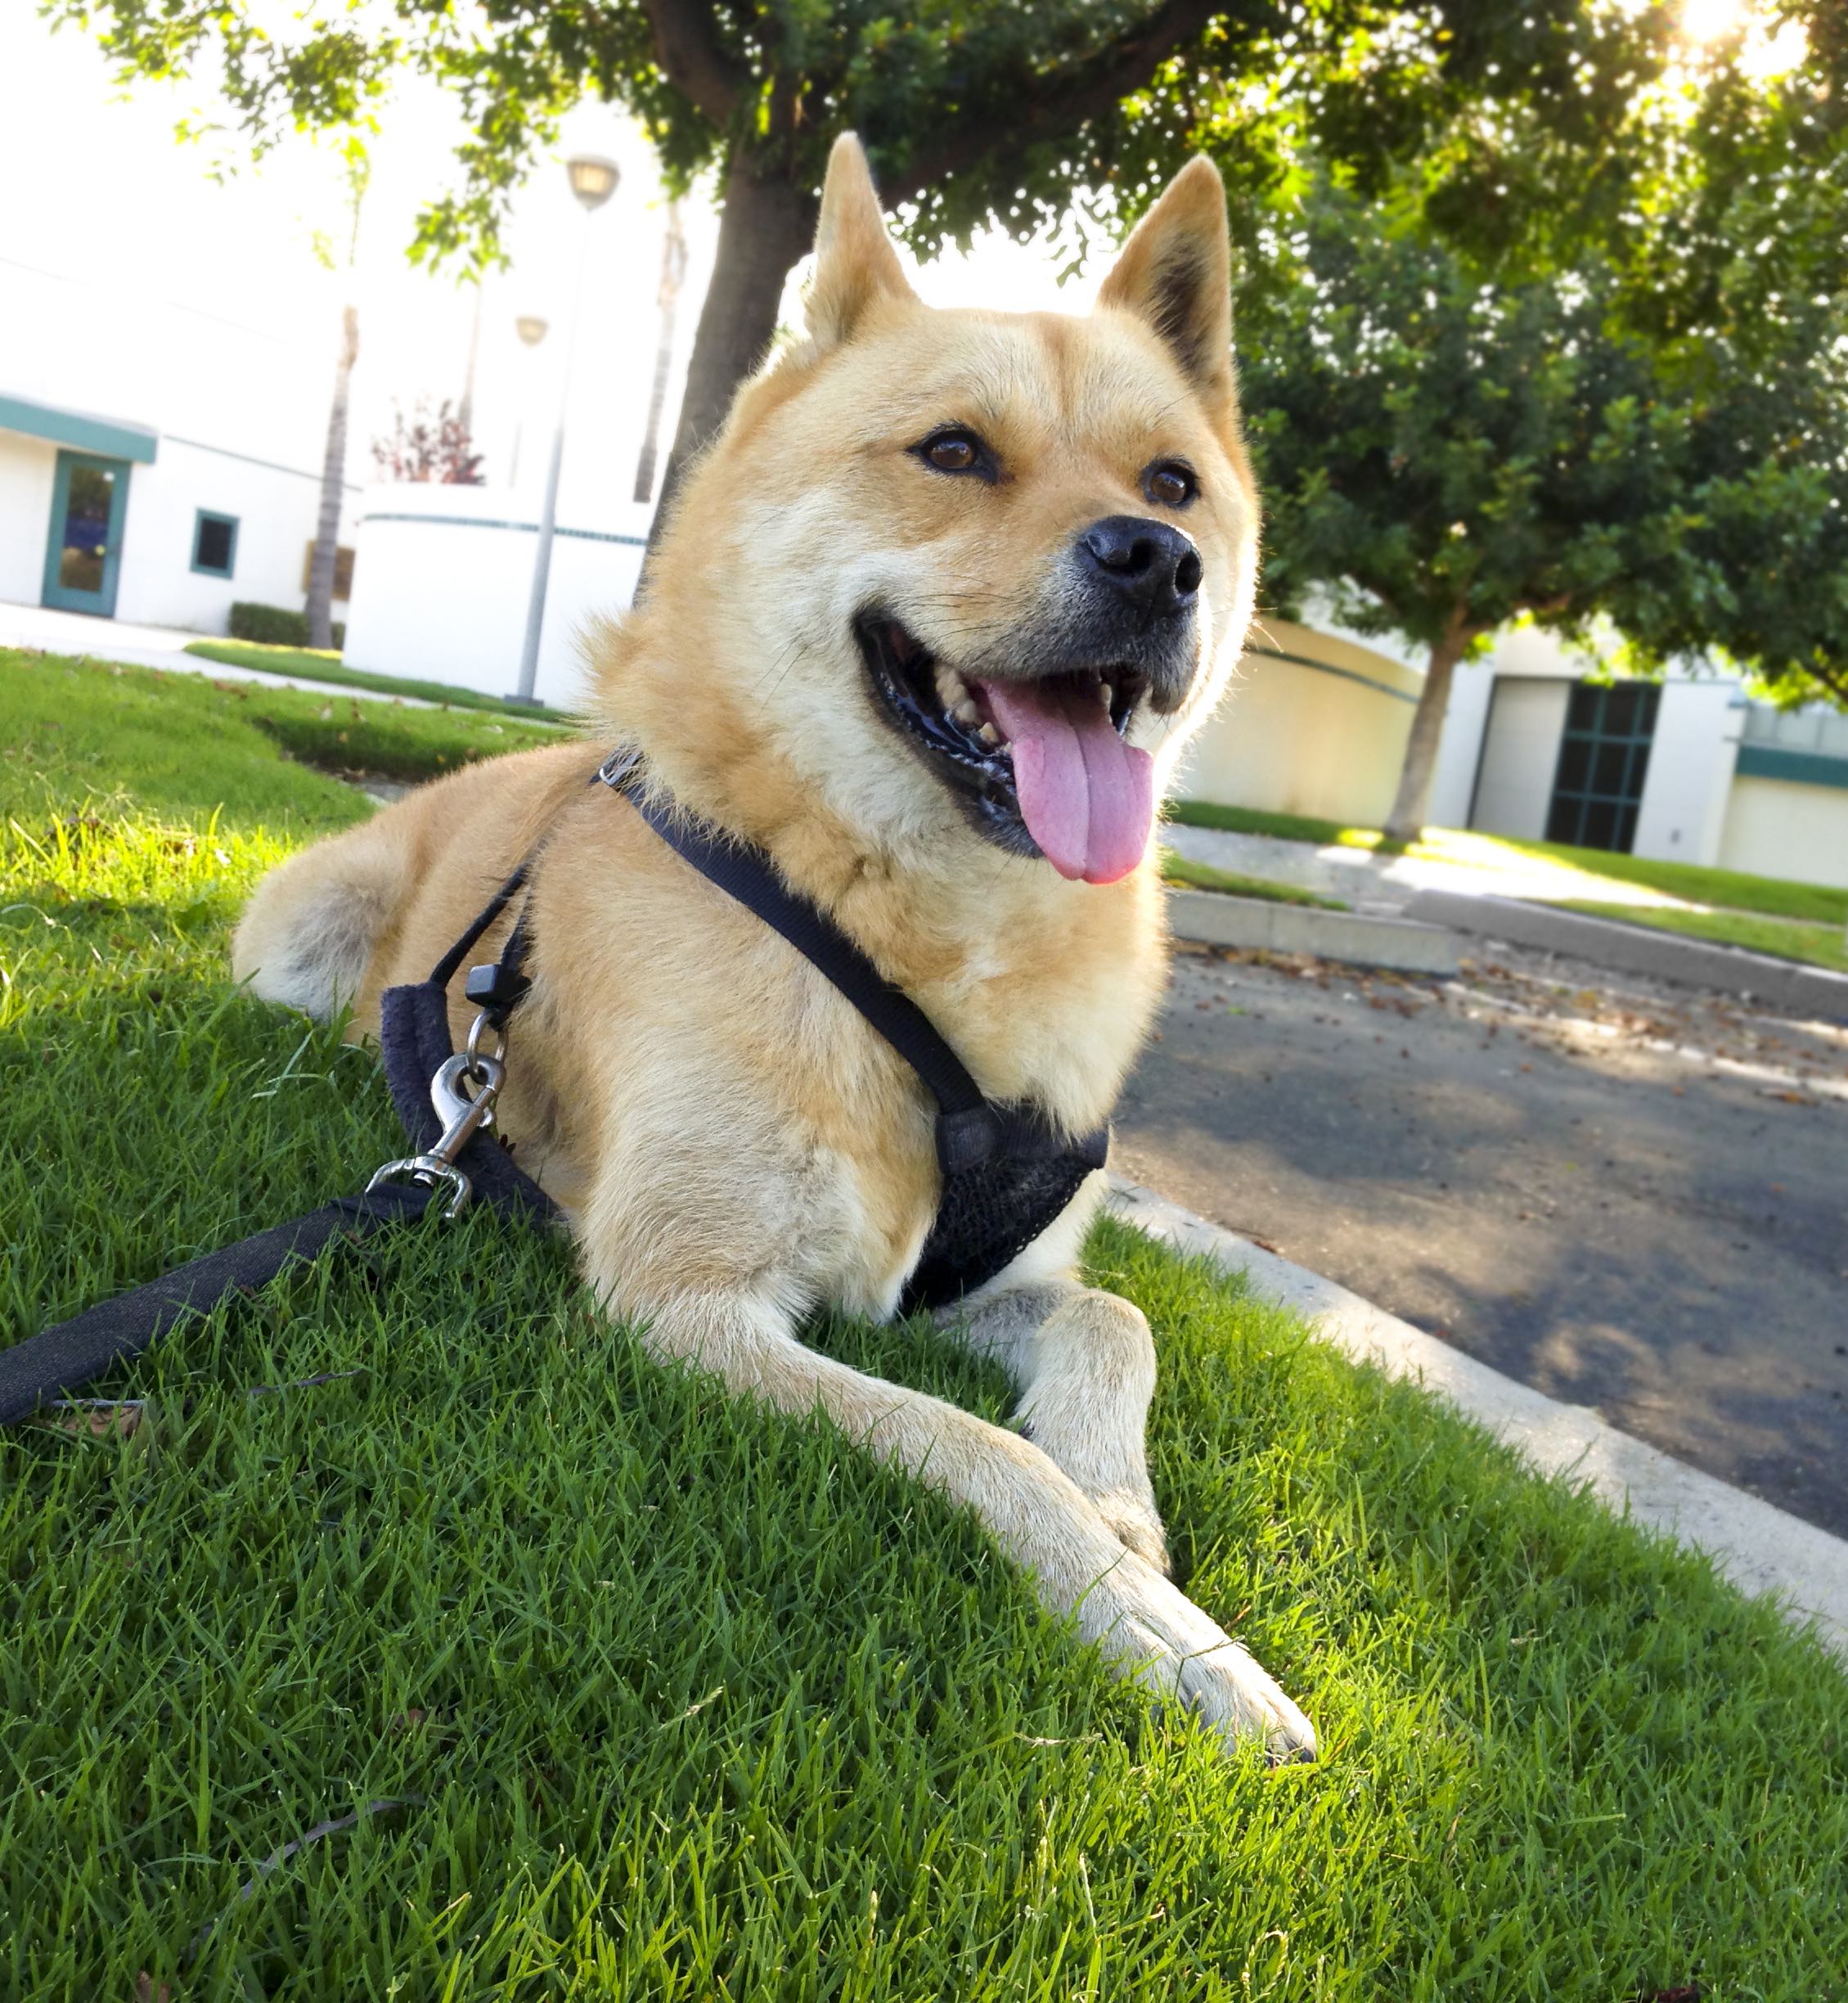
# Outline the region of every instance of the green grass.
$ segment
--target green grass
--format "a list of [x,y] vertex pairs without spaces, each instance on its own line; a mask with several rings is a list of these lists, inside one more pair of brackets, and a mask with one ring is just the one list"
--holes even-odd
[[[0,1996],[49,1999],[201,1998],[1104,2000],[1419,1999],[1423,2003],[1645,1997],[1698,1980],[1707,2001],[1839,1997],[1848,1950],[1848,1681],[1815,1645],[1563,1482],[1541,1480],[1430,1398],[1310,1342],[1300,1322],[1113,1223],[1093,1238],[1092,1270],[1146,1308],[1163,1363],[1150,1441],[1180,1573],[1309,1706],[1326,1746],[1320,1765],[1270,1772],[1149,1711],[1051,1623],[969,1517],[834,1441],[655,1366],[573,1293],[565,1250],[482,1215],[383,1240],[171,1341],[117,1381],[147,1405],[133,1438],[25,1428],[0,1438]],[[0,763],[0,1341],[357,1183],[399,1143],[373,1057],[230,988],[224,932],[235,900],[288,844],[365,811],[232,709],[209,712],[185,804],[131,678],[52,682],[66,709],[123,709],[105,794],[88,746],[45,731],[27,696],[44,664],[0,676],[0,741],[37,748]],[[921,1327],[833,1322],[815,1337],[834,1354],[1001,1416],[1003,1383]],[[385,1800],[402,1803],[259,1871],[311,1826]],[[197,724],[182,679],[163,690],[178,728]]]
[[1268,879],[1223,870],[1187,858],[1164,847],[1160,854],[1162,875],[1170,883],[1216,893],[1266,901],[1337,911],[1351,909],[1346,902]]
[[1,787],[43,770],[56,772],[61,797],[113,801],[131,781],[137,800],[157,813],[191,813],[203,802],[220,803],[233,819],[249,812],[315,812],[353,796],[334,780],[309,771],[277,777],[274,749],[304,764],[417,781],[488,755],[560,741],[557,729],[510,718],[423,709],[182,673],[172,673],[0,648]]
[[1164,809],[1166,817],[1182,825],[1310,843],[1318,846],[1373,846],[1379,831],[1350,827],[1338,821],[1222,805],[1215,803],[1184,799],[1170,802]]
[[441,704],[537,718],[557,718],[559,713],[542,704],[505,699],[458,686],[419,679],[393,677],[344,666],[339,653],[232,640],[191,641],[184,650],[205,659],[275,674],[362,689],[392,696],[415,698]]
[[1625,923],[1641,925],[1848,974],[1848,947],[1841,928],[1725,911],[1693,911],[1673,908],[1628,907],[1616,907],[1587,900],[1567,900],[1562,907]]
[[1689,902],[1806,923],[1848,926],[1848,890],[1702,866],[1659,861],[1549,844],[1509,844],[1523,852],[1570,862],[1587,871],[1617,882],[1640,884]]
[[[1477,830],[1429,828],[1406,852],[1417,858],[1481,867],[1504,866],[1516,857],[1545,858],[1598,884],[1639,885],[1687,902],[1819,924],[1848,925],[1848,890],[1670,861],[1659,861],[1555,843],[1520,841]],[[1168,805],[1167,817],[1178,823],[1329,846],[1374,848],[1381,842],[1380,830],[1310,817],[1182,800]],[[1562,883],[1561,902],[1576,886]]]

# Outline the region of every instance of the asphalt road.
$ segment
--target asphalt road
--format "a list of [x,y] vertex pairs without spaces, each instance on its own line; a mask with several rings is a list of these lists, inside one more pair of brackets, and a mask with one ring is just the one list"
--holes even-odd
[[1335,1280],[1503,1371],[1836,1533],[1848,1533],[1848,1026],[1792,1025],[1733,1002],[1494,948],[1454,983],[1417,983],[1323,965],[1182,948],[1160,1029],[1120,1106],[1113,1165],[1189,1208]]

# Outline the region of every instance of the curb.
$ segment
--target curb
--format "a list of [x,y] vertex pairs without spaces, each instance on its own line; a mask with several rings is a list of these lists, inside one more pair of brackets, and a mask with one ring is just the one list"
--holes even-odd
[[1455,936],[1442,925],[1261,900],[1186,888],[1169,888],[1167,902],[1171,934],[1179,939],[1212,945],[1310,954],[1338,962],[1450,977],[1459,971]]
[[1848,976],[1730,946],[1688,938],[1672,933],[1510,898],[1426,889],[1414,897],[1409,909],[1422,918],[1470,934],[1487,934],[1517,945],[1567,954],[1607,968],[1745,996],[1791,1013],[1848,1021]]
[[1145,1189],[1113,1176],[1108,1201],[1115,1213],[1185,1254],[1206,1257],[1231,1272],[1244,1272],[1255,1293],[1302,1312],[1318,1335],[1351,1357],[1420,1383],[1519,1451],[1540,1471],[1583,1480],[1614,1510],[1707,1554],[1732,1583],[1749,1596],[1773,1595],[1793,1622],[1813,1621],[1822,1645],[1848,1662],[1848,1543],[1612,1427],[1589,1408],[1563,1404],[1505,1376],[1333,1282],[1221,1228]]

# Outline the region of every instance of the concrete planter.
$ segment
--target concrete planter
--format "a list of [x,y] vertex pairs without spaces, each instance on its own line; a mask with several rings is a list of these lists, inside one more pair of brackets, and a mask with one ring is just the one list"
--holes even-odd
[[1441,925],[1272,902],[1176,887],[1167,893],[1171,929],[1175,938],[1207,944],[1306,954],[1347,963],[1435,976],[1455,975],[1458,964],[1455,938]]

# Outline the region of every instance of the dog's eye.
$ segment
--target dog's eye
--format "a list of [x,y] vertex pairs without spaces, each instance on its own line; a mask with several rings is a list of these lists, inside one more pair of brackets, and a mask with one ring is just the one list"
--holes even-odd
[[1158,505],[1176,509],[1185,506],[1194,497],[1198,490],[1198,482],[1191,469],[1180,461],[1158,461],[1145,471],[1143,481],[1144,492],[1149,499]]
[[948,429],[933,434],[912,449],[915,454],[937,470],[954,474],[974,474],[991,480],[994,476],[994,461],[981,439],[972,432],[960,429]]

